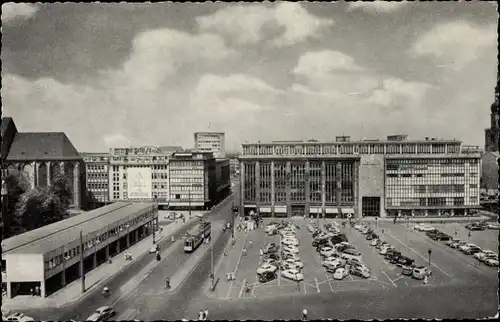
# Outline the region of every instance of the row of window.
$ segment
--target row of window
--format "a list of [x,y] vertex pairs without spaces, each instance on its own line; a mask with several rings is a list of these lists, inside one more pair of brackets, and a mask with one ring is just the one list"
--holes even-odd
[[243,155],[305,155],[336,154],[440,154],[451,153],[455,154],[460,152],[460,144],[445,144],[441,143],[425,144],[391,143],[385,144],[352,144],[330,145],[267,145],[243,146]]
[[204,200],[204,194],[202,193],[191,193],[189,194],[171,194],[170,197],[171,200],[181,200],[185,201],[192,200],[190,201]]
[[[461,206],[465,205],[465,197],[454,197],[450,198],[440,197],[433,197],[431,198],[406,198],[402,199],[388,198],[386,200],[386,205],[390,207],[391,206],[453,206]],[[477,205],[477,197],[470,197],[468,201],[468,205]]]
[[195,186],[189,186],[191,185],[185,186],[183,186],[171,185],[170,188],[171,191],[201,191],[205,188],[203,186],[199,187]]
[[88,164],[87,162],[86,166],[87,170],[94,171],[103,171],[107,170],[107,165],[103,164]]
[[107,190],[108,188],[108,184],[106,183],[87,183],[87,188],[90,190],[96,190],[103,189]]
[[97,173],[87,172],[87,180],[98,179],[107,180],[108,178],[108,174],[106,173]]
[[45,269],[51,269],[62,263],[63,261],[67,261],[80,254],[81,251],[85,251],[89,249],[110,238],[114,237],[131,226],[132,226],[145,220],[146,218],[151,216],[150,212],[141,215],[126,222],[110,230],[105,232],[100,235],[89,239],[83,243],[83,250],[81,250],[79,245],[68,250],[63,253],[64,254],[57,255],[45,261]]
[[203,175],[203,169],[196,169],[191,168],[187,169],[172,169],[170,170],[170,174],[171,176],[178,175],[183,175],[181,174],[188,175]]
[[199,177],[187,177],[185,178],[171,178],[170,181],[172,183],[203,183],[204,179]]
[[437,159],[390,159],[386,160],[386,165],[396,166],[407,165],[444,165],[457,164],[459,165],[468,163],[471,164],[478,164],[480,159],[474,158],[469,159],[459,158],[439,158]]
[[[433,174],[413,173],[399,173],[401,174],[393,173],[387,173],[387,178],[399,178],[397,177],[405,178],[416,177],[420,177],[420,178],[428,176],[432,176]],[[440,173],[439,175],[442,177],[463,177],[466,175],[463,173]]]

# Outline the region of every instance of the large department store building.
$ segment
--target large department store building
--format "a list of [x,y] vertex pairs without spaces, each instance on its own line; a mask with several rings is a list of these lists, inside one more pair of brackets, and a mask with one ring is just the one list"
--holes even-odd
[[407,135],[394,135],[384,140],[350,141],[349,137],[337,137],[336,142],[328,143],[313,141],[256,143],[242,144],[243,152],[240,157],[241,195],[240,211],[245,214],[253,211],[265,216],[285,217],[299,215],[334,217],[350,217],[373,216],[377,217],[398,216],[466,216],[479,206],[479,189],[481,166],[480,153],[469,150],[462,150],[462,142],[455,140],[439,140],[432,138],[416,141],[407,140]]

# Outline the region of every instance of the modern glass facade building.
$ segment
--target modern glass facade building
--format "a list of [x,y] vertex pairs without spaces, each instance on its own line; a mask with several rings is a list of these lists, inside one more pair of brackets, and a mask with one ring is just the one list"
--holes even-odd
[[479,189],[480,153],[464,152],[460,141],[428,139],[417,141],[408,141],[405,135],[390,136],[384,141],[373,140],[351,142],[348,137],[338,137],[335,143],[323,143],[314,141],[302,142],[303,141],[243,144],[243,152],[240,157],[241,189],[241,213],[248,213],[253,210],[265,216],[288,216],[308,214],[330,217],[341,216],[391,216],[398,215],[421,216],[456,216],[467,215],[470,210],[479,207]]

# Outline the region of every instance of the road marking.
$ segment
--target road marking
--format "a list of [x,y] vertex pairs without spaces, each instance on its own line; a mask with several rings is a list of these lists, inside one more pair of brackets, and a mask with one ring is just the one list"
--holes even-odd
[[390,279],[386,273],[382,270],[381,272],[385,275],[385,276],[393,285],[393,286],[397,288],[397,286],[394,282],[394,281]]
[[[236,275],[237,274],[237,270],[241,261],[242,256],[244,247],[245,247],[246,241],[248,237],[248,235],[245,235],[245,238],[242,249],[241,250],[240,255],[235,268],[232,272]],[[235,281],[231,281],[230,284],[229,290],[227,296],[227,298],[229,298],[231,289],[232,289],[233,283]]]
[[317,279],[315,278],[314,278],[316,286],[317,291],[319,294],[320,291]]
[[[407,248],[420,257],[425,261],[429,260],[426,258],[420,254],[403,242],[388,232],[387,233],[388,235],[395,239]],[[451,276],[433,263],[431,263],[431,266],[433,266],[437,269],[443,273],[447,276],[451,278],[454,278]]]
[[239,293],[239,298],[243,297],[242,296],[243,291],[246,283],[246,279],[244,279]]
[[407,282],[405,280],[404,282],[406,286],[409,286]]
[[304,294],[307,294],[306,287],[306,285],[303,281],[302,286],[303,284]]
[[333,288],[330,281],[328,283],[332,292],[334,292]]
[[393,282],[397,281],[403,278],[405,276],[399,276],[399,277],[393,280]]

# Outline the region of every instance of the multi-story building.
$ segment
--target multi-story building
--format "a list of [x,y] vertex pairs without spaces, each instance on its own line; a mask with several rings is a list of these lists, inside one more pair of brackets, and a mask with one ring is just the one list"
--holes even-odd
[[230,165],[230,172],[231,176],[235,176],[239,174],[239,161],[237,157],[234,157],[229,159]]
[[120,148],[110,149],[109,178],[109,201],[124,201],[128,200],[141,201],[151,201],[155,200],[159,206],[168,206],[169,200],[169,157],[173,153],[169,151],[165,152],[157,147],[137,147],[133,148]]
[[86,174],[86,191],[87,197],[86,197],[88,205],[93,208],[101,206],[110,202],[109,193],[109,171],[110,157],[109,153],[81,153],[85,164]]
[[172,155],[169,160],[169,169],[170,177],[169,182],[170,192],[170,200],[169,204],[170,208],[176,208],[180,209],[189,208],[194,208],[205,209],[211,206],[215,202],[217,190],[216,181],[216,173],[217,163],[212,152],[201,152],[194,151],[190,152],[177,152]]
[[194,146],[196,151],[205,152],[212,152],[215,158],[225,158],[225,133],[219,132],[195,132],[194,135]]
[[480,154],[472,151],[463,152],[461,142],[456,140],[440,140],[432,139],[409,141],[405,135],[389,136],[386,140],[350,141],[349,137],[343,136],[333,143],[290,141],[243,144],[243,153],[240,157],[241,189],[241,213],[256,211],[263,215],[276,216],[285,216],[309,214],[331,217],[340,216],[378,216],[382,217],[399,215],[418,216],[454,216],[467,215],[471,209],[479,208],[479,194]]

